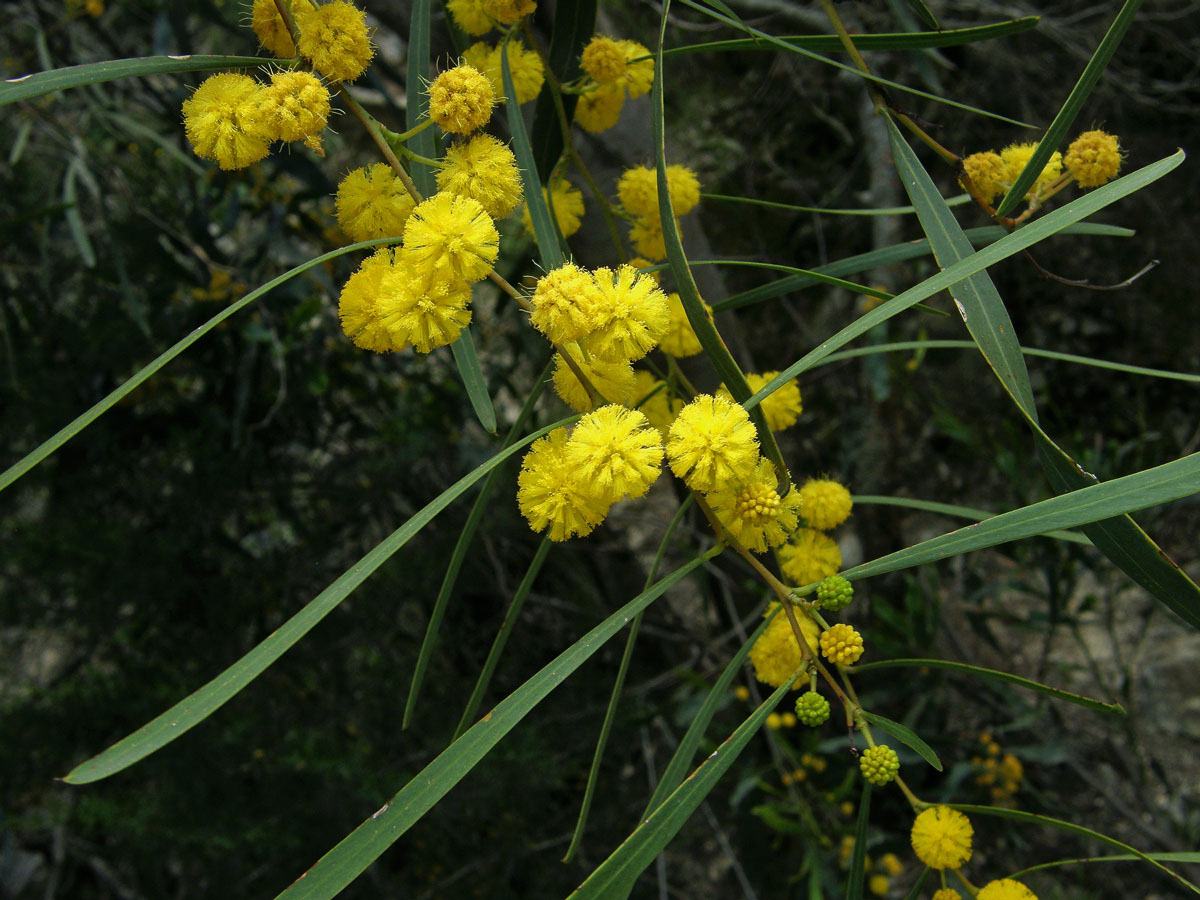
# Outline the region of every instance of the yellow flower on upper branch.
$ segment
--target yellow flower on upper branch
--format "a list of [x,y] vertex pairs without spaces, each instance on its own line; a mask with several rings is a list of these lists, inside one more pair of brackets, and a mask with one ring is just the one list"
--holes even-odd
[[483,5],[483,0],[447,0],[446,6],[455,23],[468,35],[477,36],[485,34],[494,28],[495,24],[485,11]]
[[491,82],[482,72],[470,65],[460,65],[439,74],[432,83],[429,90],[429,115],[445,131],[460,134],[468,134],[482,127],[490,119],[495,100],[495,94]]
[[300,33],[299,52],[312,62],[314,68],[324,76],[335,81],[353,81],[365,71],[373,55],[364,12],[345,0],[332,0],[314,8],[293,7],[296,21]]
[[403,235],[405,224],[415,205],[413,198],[397,175],[385,163],[376,163],[369,167],[356,169],[347,174],[339,185],[336,200],[336,213],[339,224],[353,242]]
[[325,128],[330,111],[330,96],[327,88],[313,74],[303,71],[277,72],[271,76],[271,84],[264,89],[261,105],[261,113],[272,137],[286,141],[303,140],[317,134]]
[[[290,58],[297,55],[296,47],[288,30],[279,13],[274,0],[254,0],[251,15],[251,25],[262,46],[278,58]],[[291,5],[294,15],[311,10],[312,4],[307,0],[292,0]]]
[[[540,56],[535,52],[526,48],[520,41],[511,40],[508,45],[508,60],[518,102],[518,106],[538,97],[544,83],[544,69]],[[497,101],[503,103],[506,99],[503,83],[501,50],[499,44],[493,47],[483,42],[476,42],[463,53],[463,61],[485,74],[491,83]]]
[[271,137],[261,109],[264,97],[264,87],[248,76],[231,73],[223,73],[208,77],[182,105],[185,132],[197,156],[217,162],[222,169],[233,170],[248,167],[268,156]]

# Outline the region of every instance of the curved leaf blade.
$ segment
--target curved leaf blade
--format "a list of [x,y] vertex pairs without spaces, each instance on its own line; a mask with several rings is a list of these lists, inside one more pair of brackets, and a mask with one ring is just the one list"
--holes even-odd
[[937,659],[905,658],[880,661],[854,666],[852,672],[857,673],[877,669],[900,667],[933,668],[955,671],[978,677],[1012,684],[1041,693],[1056,699],[1076,704],[1099,713],[1122,716],[1126,713],[1120,703],[1107,703],[1053,687],[1009,673],[959,662]]
[[[412,7],[406,69],[406,129],[414,128],[427,117],[429,100],[426,87],[429,81],[431,13],[430,0],[414,0]],[[434,170],[424,163],[410,161],[408,166],[412,179],[423,197],[433,196],[437,189]],[[433,130],[427,128],[409,140],[410,147],[418,155],[431,159],[439,155]]]
[[475,348],[469,324],[462,331],[451,347],[456,366],[473,409],[484,430],[493,435],[497,432],[496,414],[488,391]]
[[903,724],[865,710],[861,710],[860,715],[869,722],[897,739],[913,750],[934,768],[938,772],[943,771],[943,765],[932,747],[917,735],[914,731]]
[[623,606],[554,659],[502,701],[430,763],[387,803],[332,849],[279,896],[276,900],[327,900],[337,895],[457,784],[530,711],[641,611],[715,553],[715,549],[689,562]]
[[553,429],[576,420],[576,415],[540,430],[500,452],[445,490],[370,551],[291,618],[225,671],[143,727],[72,770],[62,780],[72,784],[90,783],[110,776],[132,765],[176,739],[209,716],[244,688],[305,635],[438,514],[477,481],[520,449]]
[[0,107],[19,101],[62,90],[129,77],[197,71],[225,70],[273,65],[286,67],[297,60],[273,60],[257,57],[211,55],[184,55],[180,56],[161,56],[112,60],[50,70],[0,81]]

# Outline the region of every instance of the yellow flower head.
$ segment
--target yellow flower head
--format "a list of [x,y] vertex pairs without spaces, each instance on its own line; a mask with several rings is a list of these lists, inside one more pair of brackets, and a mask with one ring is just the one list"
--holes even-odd
[[883,897],[889,893],[891,886],[891,880],[886,874],[877,873],[870,876],[867,883],[868,890],[876,896]]
[[[804,663],[804,658],[785,613],[781,610],[775,616],[751,648],[749,656],[758,680],[774,688],[784,684]],[[819,627],[803,612],[797,611],[796,616],[810,653],[816,655]],[[808,683],[802,670],[792,686],[798,688]],[[777,609],[778,603],[772,603],[767,610],[768,614]]]
[[962,900],[960,893],[954,889],[948,888],[942,888],[935,892],[931,900]]
[[757,466],[759,454],[756,432],[745,409],[724,398],[701,394],[685,406],[672,425],[668,435],[667,454],[673,472],[695,491],[709,492],[750,481]]
[[[296,48],[288,29],[280,16],[274,0],[254,0],[251,15],[251,25],[262,46],[278,58],[290,58],[296,56]],[[311,10],[312,4],[306,0],[293,0],[292,7],[295,15],[302,10]]]
[[584,49],[581,56],[581,67],[585,73],[598,83],[611,83],[617,81],[625,76],[627,67],[625,53],[619,44],[611,38],[596,33]]
[[819,480],[809,479],[799,491],[802,507],[802,513],[809,527],[822,531],[828,531],[843,523],[850,514],[852,506],[851,496],[848,490],[837,481],[826,479]]
[[621,40],[617,42],[625,54],[627,63],[625,82],[630,98],[637,98],[646,94],[652,89],[654,76],[654,59],[648,48],[638,42],[630,40]]
[[546,335],[556,345],[577,340],[592,330],[600,302],[600,295],[592,276],[572,263],[567,263],[547,273],[539,280],[531,301],[533,308],[531,323]]
[[638,274],[637,270],[622,264],[615,273],[606,267],[595,271],[594,280],[597,291],[593,329],[584,340],[588,351],[597,358],[608,361],[640,359],[653,349],[666,331],[669,319],[667,298],[652,279]]
[[467,283],[446,276],[445,272],[424,270],[402,255],[398,255],[398,263],[382,279],[377,307],[394,344],[411,344],[418,352],[427,353],[434,349],[454,342],[472,317],[469,307],[472,291]]
[[[795,424],[802,411],[802,400],[797,381],[794,377],[777,389],[764,400],[760,404],[770,430],[774,432],[781,431]],[[747,373],[746,378],[751,391],[755,393],[778,375],[779,371],[769,371],[761,374]],[[727,390],[722,386],[722,392],[727,394]]]
[[563,541],[574,535],[587,535],[602,521],[608,510],[608,505],[592,491],[589,483],[579,478],[567,463],[565,453],[568,437],[566,428],[559,428],[534,443],[524,458],[518,480],[518,505],[535,533],[548,529],[551,541]]
[[494,23],[484,10],[483,5],[483,0],[447,0],[446,6],[455,23],[467,34],[473,36],[479,36],[487,33],[494,27]]
[[338,312],[344,332],[358,347],[378,353],[404,349],[405,343],[396,344],[387,328],[383,324],[379,306],[381,282],[393,270],[394,258],[394,249],[385,247],[378,250],[364,261],[357,271],[347,281],[340,294]]
[[444,131],[462,134],[467,134],[480,128],[490,119],[495,97],[491,83],[487,77],[472,65],[460,65],[438,75],[430,86],[429,115]]
[[[543,187],[543,195],[564,238],[570,237],[577,232],[581,224],[581,218],[584,213],[584,206],[582,193],[564,178],[554,177],[549,188]],[[532,230],[532,224],[527,207],[522,212],[524,226],[528,230]]]
[[911,844],[919,860],[931,868],[939,870],[960,868],[972,857],[973,828],[967,816],[959,811],[940,805],[925,809],[915,818],[911,831]]
[[400,180],[387,164],[377,163],[369,167],[356,169],[347,174],[339,185],[336,200],[336,213],[339,224],[353,242],[378,238],[403,235],[406,222],[414,207],[414,200]]
[[[627,361],[605,362],[595,359],[584,361],[573,354],[572,358],[576,360],[580,369],[591,384],[609,403],[627,405],[633,398],[635,378],[631,363]],[[555,389],[561,399],[577,412],[586,412],[593,408],[586,389],[560,355],[555,355],[556,367],[552,377]]]
[[651,259],[662,260],[667,257],[661,220],[656,216],[638,218],[631,228],[629,238],[636,252]]
[[794,533],[790,541],[779,550],[780,565],[784,575],[798,585],[804,585],[819,581],[827,576],[835,574],[842,564],[841,553],[836,543],[820,532],[809,528],[801,528]]
[[884,854],[879,860],[880,864],[884,869],[888,875],[894,877],[899,875],[903,872],[904,866],[898,856],[894,853],[889,853]]
[[330,96],[326,87],[313,74],[302,71],[277,72],[271,76],[271,84],[263,90],[261,113],[273,137],[287,141],[303,140],[316,134],[325,128],[330,111]]
[[[643,166],[638,166],[625,171],[618,182],[618,197],[625,209],[636,216],[648,218],[659,218],[657,175],[656,170]],[[698,205],[700,197],[700,186],[694,171],[683,165],[668,165],[666,171],[668,190],[676,217],[685,215]]]
[[364,12],[345,0],[332,0],[315,8],[303,9],[295,7],[295,19],[300,32],[299,52],[310,60],[316,70],[324,76],[335,81],[352,81],[363,73],[373,56]]
[[839,623],[832,626],[820,635],[820,645],[822,653],[830,662],[840,665],[851,665],[859,659],[864,651],[864,643],[860,634],[851,626]]
[[[1010,145],[1001,152],[1000,156],[1005,168],[1005,181],[1009,186],[1013,183],[1029,161],[1037,145],[1034,141],[1026,143]],[[1055,150],[1035,181],[1027,196],[1034,194],[1038,189],[1048,185],[1060,176],[1062,169],[1062,154]]]
[[1005,185],[1008,181],[1006,165],[999,155],[993,151],[974,153],[963,160],[964,169],[980,196],[989,204],[997,197],[1004,193]]
[[478,281],[486,277],[498,255],[498,234],[492,220],[477,201],[443,192],[439,192],[416,206],[405,225],[403,249],[405,256],[427,271],[437,270],[444,273],[441,277],[469,282]]
[[663,454],[661,435],[649,423],[643,413],[613,404],[601,407],[583,417],[572,432],[565,451],[567,464],[579,478],[591,484],[593,491],[609,503],[628,498],[642,497],[660,474]]
[[990,882],[981,889],[977,896],[977,900],[1037,900],[1036,895],[1023,884],[1012,879],[998,879]]
[[482,0],[483,11],[493,19],[504,25],[512,25],[524,17],[531,14],[536,8],[536,0]]
[[[544,83],[544,67],[538,54],[526,48],[521,42],[514,40],[508,43],[508,60],[519,106],[537,97]],[[503,84],[501,51],[499,45],[492,47],[482,41],[470,46],[463,54],[463,61],[484,73],[491,83],[497,101],[502,103],[506,100]]]
[[682,399],[670,393],[666,383],[656,378],[649,372],[638,369],[635,373],[635,383],[632,402],[645,414],[648,420],[660,433],[665,438],[671,425],[684,405]]
[[575,109],[574,120],[585,130],[592,133],[598,133],[613,127],[618,121],[625,99],[625,89],[619,84],[603,84],[579,96]]
[[466,141],[453,143],[446,152],[442,168],[435,174],[439,190],[477,201],[493,220],[506,218],[522,201],[522,190],[520,174],[512,151],[498,139],[486,134],[479,134]]
[[898,772],[900,766],[897,754],[891,747],[882,744],[875,747],[867,748],[860,757],[860,771],[865,779],[876,786],[882,786],[892,781]]
[[[701,353],[702,347],[686,315],[680,296],[675,292],[667,295],[669,305],[669,321],[667,330],[659,344],[659,348],[665,353],[678,358],[686,358]],[[711,307],[702,300],[703,307],[711,318]]]
[[223,73],[208,77],[182,105],[185,132],[197,156],[217,162],[221,169],[232,170],[244,168],[260,161],[268,155],[271,137],[261,111],[264,92],[262,85],[246,75]]
[[731,536],[747,549],[757,553],[764,553],[768,548],[780,546],[797,527],[800,498],[794,487],[781,499],[776,489],[777,481],[774,467],[769,461],[760,459],[751,478],[741,486],[731,486],[713,493],[707,498],[715,515]]
[[1080,187],[1089,188],[1101,186],[1116,176],[1121,164],[1121,151],[1117,137],[1099,130],[1082,133],[1069,147],[1065,159],[1066,168]]

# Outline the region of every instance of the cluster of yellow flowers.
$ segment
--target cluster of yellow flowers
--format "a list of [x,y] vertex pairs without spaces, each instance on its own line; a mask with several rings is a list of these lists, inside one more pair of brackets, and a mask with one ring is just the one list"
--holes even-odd
[[[1081,134],[1069,147],[1065,157],[1058,151],[1054,152],[1026,195],[1025,200],[1043,200],[1072,180],[1082,188],[1091,188],[1105,184],[1116,176],[1122,161],[1118,138],[1097,129]],[[980,197],[989,204],[1008,190],[1030,159],[1037,145],[1031,142],[1010,145],[998,154],[993,151],[972,154],[963,160],[964,170]],[[1063,174],[1064,163],[1067,171]]]
[[635,99],[650,92],[653,86],[654,62],[647,47],[635,41],[624,39],[620,40],[597,34],[584,49],[581,58],[581,67],[587,76],[580,88],[581,93],[575,111],[575,121],[586,130],[594,133],[603,131],[614,126],[618,120],[626,98]]
[[292,58],[298,54],[310,62],[316,71],[332,81],[353,81],[364,72],[373,55],[364,13],[346,0],[333,0],[318,6],[307,0],[291,0],[289,6],[299,38],[298,44],[293,41],[292,32],[280,16],[274,0],[254,0],[251,15],[251,24],[263,47],[279,58]]
[[1013,798],[1019,789],[1024,775],[1023,767],[1019,759],[1011,753],[1001,754],[1001,748],[990,733],[985,732],[978,735],[982,751],[971,758],[971,763],[976,769],[975,784],[987,789],[993,801],[998,805],[1013,806]]
[[[657,175],[655,169],[639,166],[625,171],[618,181],[618,197],[621,205],[632,221],[629,238],[637,252],[650,260],[663,260],[666,256],[659,205]],[[700,184],[694,172],[683,165],[669,165],[666,171],[668,190],[677,226],[679,217],[693,210],[700,201]]]
[[[910,837],[913,849],[919,860],[931,868],[939,871],[952,870],[956,872],[972,857],[973,828],[966,815],[949,807],[940,805],[926,808],[914,820]],[[976,900],[1037,900],[1036,895],[1021,882],[1006,878],[991,881],[976,892],[971,889]],[[934,900],[961,900],[960,892],[946,887],[943,879],[943,886],[934,896]]]
[[448,0],[446,6],[454,22],[467,34],[473,36],[481,36],[496,28],[507,29],[535,11],[536,7],[536,0]]

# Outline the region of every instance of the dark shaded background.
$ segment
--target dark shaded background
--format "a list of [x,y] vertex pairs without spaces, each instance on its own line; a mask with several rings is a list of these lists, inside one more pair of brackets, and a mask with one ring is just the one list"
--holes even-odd
[[[422,505],[497,448],[476,424],[447,352],[379,357],[354,349],[337,328],[336,293],[355,263],[343,259],[289,283],[210,334],[0,498],[4,537],[0,589],[0,889],[19,897],[271,897],[416,774],[448,742],[507,603],[538,543],[517,514],[511,465],[461,577],[412,727],[401,730],[401,713],[430,608],[468,506],[452,506],[251,687],[185,738],[108,782],[72,789],[53,779],[145,722],[240,657]],[[337,242],[330,201],[341,173],[374,158],[349,117],[339,119],[324,163],[300,151],[233,175],[195,163],[177,122],[194,77],[159,77],[94,86],[9,107],[2,112],[3,466],[15,461],[227,302]],[[1197,847],[1197,639],[1092,552],[1040,539],[873,582],[851,618],[866,629],[873,658],[935,653],[1017,672],[1125,704],[1131,715],[1117,723],[1025,695],[926,674],[860,678],[865,703],[918,729],[948,764],[941,777],[912,760],[905,771],[922,797],[987,802],[969,763],[986,729],[1026,767],[1017,805],[1079,822],[1151,850]],[[587,840],[577,861],[562,863],[623,641],[613,641],[510,735],[459,787],[345,893],[347,897],[564,897],[635,825],[650,784],[763,598],[745,571],[725,559],[650,609],[604,766]],[[899,495],[1004,510],[1048,496],[1031,443],[981,358],[963,350],[839,362],[808,374],[802,423],[782,440],[799,474],[831,473],[860,494]],[[793,56],[724,54],[675,57],[667,71],[672,156],[695,167],[706,190],[818,207],[903,204],[858,80]],[[1192,162],[1096,218],[1138,229],[1135,239],[1055,237],[1033,251],[1041,266],[1067,278],[1115,284],[1156,258],[1161,266],[1124,291],[1092,292],[1045,279],[1019,257],[991,270],[1024,344],[1134,364],[1200,371],[1195,305],[1197,172]],[[840,838],[853,827],[839,805],[857,798],[837,729],[756,740],[667,854],[667,896],[733,897],[801,896],[805,866],[820,865],[832,893]],[[1106,4],[933,4],[947,28],[1040,12],[1038,31],[984,46],[870,57],[880,73],[1041,126],[1050,121],[1115,12]],[[1030,370],[1047,430],[1101,478],[1117,477],[1197,450],[1196,386],[1032,359]],[[588,539],[552,549],[488,697],[495,702],[637,591],[676,498],[666,484]],[[8,3],[0,50],[7,75],[107,58],[186,52],[255,53],[240,5],[114,2],[95,20],[74,6]],[[1131,169],[1198,145],[1200,12],[1179,1],[1143,11],[1078,121],[1118,132]],[[913,217],[883,221],[767,211],[712,202],[684,224],[690,252],[810,266],[920,235]],[[780,369],[857,314],[859,298],[827,289],[802,292],[719,322],[749,370]],[[476,338],[501,416],[510,420],[546,356],[512,307],[483,292],[476,305]],[[982,881],[1037,862],[1096,850],[1057,834],[979,821],[974,874]],[[850,564],[954,527],[951,520],[863,504],[839,538]],[[1042,897],[1168,896],[1174,888],[1146,867],[1060,868],[1034,883]],[[385,121],[403,63],[407,4],[366,4],[379,23],[379,60],[363,86],[366,103]],[[1003,123],[904,98],[945,144],[965,153],[1036,137]],[[618,130],[580,143],[608,189],[618,168],[649,159],[648,100],[629,105]],[[1195,574],[1197,505],[1187,500],[1137,517],[1169,554]],[[902,897],[916,868],[906,844],[907,808],[890,792],[876,794],[871,853],[896,852],[909,866],[892,891]],[[736,6],[756,26],[779,34],[826,30],[806,8],[756,0]],[[658,12],[641,4],[604,4],[601,28],[648,42]],[[887,324],[888,339],[965,336],[957,319],[912,312]],[[830,766],[794,790],[780,788],[780,753],[826,753]],[[708,300],[763,282],[761,272],[702,270]],[[895,31],[894,11],[841,3],[855,28]],[[729,36],[687,12],[668,33],[672,43]],[[931,274],[931,261],[871,273],[872,280],[899,289]],[[709,732],[719,741],[748,711],[731,697]],[[606,264],[601,235],[584,231],[576,245],[583,263]],[[801,802],[811,807],[824,840],[788,830]],[[669,560],[703,544],[703,527],[689,519]],[[89,266],[67,214],[74,209],[96,257]],[[949,195],[953,175],[924,160]],[[537,415],[551,422],[562,410],[547,398]],[[505,244],[517,255],[529,248],[513,229]],[[641,895],[661,890],[648,874]]]

